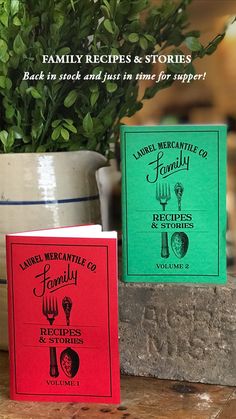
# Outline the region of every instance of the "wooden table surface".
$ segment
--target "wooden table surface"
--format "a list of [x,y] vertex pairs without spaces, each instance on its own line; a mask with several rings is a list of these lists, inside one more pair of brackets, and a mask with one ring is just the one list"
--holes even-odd
[[193,384],[164,380],[159,380],[150,378],[122,377],[121,384],[122,398],[122,402],[119,406],[90,404],[68,403],[17,402],[9,400],[8,355],[5,351],[0,353],[0,419],[75,419],[85,418],[90,419],[167,419],[171,418],[178,419],[236,419],[236,388],[198,384]]

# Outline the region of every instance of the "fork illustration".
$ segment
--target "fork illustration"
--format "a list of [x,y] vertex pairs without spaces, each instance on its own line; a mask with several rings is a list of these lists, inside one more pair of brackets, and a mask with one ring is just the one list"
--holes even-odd
[[58,314],[58,306],[57,299],[56,299],[49,297],[50,298],[45,297],[44,299],[43,297],[43,305],[42,310],[44,315],[47,319],[49,321],[50,325],[52,325],[55,319],[55,318]]
[[166,206],[168,202],[171,198],[170,185],[168,184],[157,184],[156,187],[156,198],[160,203],[162,207],[162,210],[165,211]]
[[[42,310],[44,315],[47,319],[49,321],[50,325],[52,325],[55,319],[55,318],[58,314],[58,306],[57,299],[52,297],[47,298],[46,296],[44,299],[43,297],[43,303]],[[57,359],[57,352],[56,347],[49,347],[50,363],[50,367],[49,372],[50,376],[55,378],[59,376],[59,373]]]

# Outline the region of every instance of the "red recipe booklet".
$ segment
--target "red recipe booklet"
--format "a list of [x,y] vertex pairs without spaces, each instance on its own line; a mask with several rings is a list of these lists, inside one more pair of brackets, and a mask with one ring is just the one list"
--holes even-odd
[[101,227],[93,225],[61,228],[6,235],[7,253],[9,309],[10,386],[10,397],[16,400],[61,401],[107,403],[120,403],[120,382],[118,340],[117,266],[117,232],[102,232]]

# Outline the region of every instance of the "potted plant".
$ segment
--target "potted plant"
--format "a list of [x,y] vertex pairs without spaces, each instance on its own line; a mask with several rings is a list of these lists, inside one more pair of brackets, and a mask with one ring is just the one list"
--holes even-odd
[[[138,100],[138,86],[137,73],[151,72],[151,63],[145,63],[145,56],[160,54],[184,55],[182,45],[191,57],[191,63],[167,63],[166,70],[169,74],[194,72],[192,61],[212,53],[225,35],[219,35],[204,48],[199,41],[200,32],[186,30],[188,19],[186,11],[191,0],[163,0],[159,6],[152,7],[149,0],[41,0],[37,2],[30,0],[0,0],[0,194],[0,216],[1,248],[0,279],[4,284],[6,276],[5,269],[4,234],[11,231],[35,229],[76,223],[97,221],[99,213],[97,188],[95,182],[95,170],[104,164],[110,152],[110,143],[117,141],[120,120],[125,116],[131,116],[142,107],[142,100]],[[173,82],[173,78],[154,84],[145,90],[143,99],[151,98],[160,90],[169,86]],[[101,56],[119,58],[107,60],[101,61]],[[124,73],[131,74],[131,80],[123,77]],[[141,58],[138,63],[132,59],[136,56]],[[90,154],[93,159],[90,163]]]
[[[186,10],[191,0],[164,0],[159,7],[150,6],[150,0],[113,0],[91,1],[62,0],[58,2],[54,0],[43,0],[39,2],[14,0],[2,0],[0,4],[0,88],[1,105],[0,151],[7,153],[53,152],[57,151],[92,150],[105,154],[109,151],[110,142],[117,136],[117,127],[122,117],[132,115],[142,107],[142,100],[138,100],[138,82],[135,77],[126,80],[119,75],[151,72],[151,63],[129,61],[126,57],[144,57],[151,54],[167,54],[178,55],[191,54],[191,63],[167,63],[166,67],[169,74],[194,72],[193,63],[195,59],[214,52],[218,44],[223,38],[225,33],[218,35],[204,48],[199,41],[200,32],[186,30],[188,20]],[[143,99],[151,98],[160,90],[169,86],[173,81],[173,77],[146,89]],[[123,56],[123,61],[97,63],[100,55]],[[102,82],[105,73],[114,78]],[[91,55],[90,60],[85,61],[84,55]],[[90,75],[103,76],[91,80]],[[81,61],[71,55],[82,56]],[[72,79],[71,74],[76,74],[78,78]],[[141,18],[143,12],[147,12],[146,17]]]

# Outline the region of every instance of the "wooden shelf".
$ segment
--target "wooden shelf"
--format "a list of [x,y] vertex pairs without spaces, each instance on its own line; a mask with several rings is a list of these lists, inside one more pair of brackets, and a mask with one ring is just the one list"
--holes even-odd
[[104,419],[167,419],[171,418],[178,419],[232,419],[236,418],[236,389],[232,387],[213,386],[211,385],[182,383],[174,381],[164,380],[159,380],[148,378],[122,377],[121,383],[122,395],[122,402],[120,406],[90,404],[68,403],[49,403],[27,402],[18,402],[9,400],[8,359],[8,354],[5,352],[0,352],[0,366],[1,370],[0,379],[0,419],[77,419],[84,418],[93,419],[97,418]]

